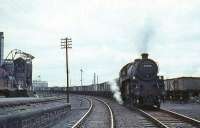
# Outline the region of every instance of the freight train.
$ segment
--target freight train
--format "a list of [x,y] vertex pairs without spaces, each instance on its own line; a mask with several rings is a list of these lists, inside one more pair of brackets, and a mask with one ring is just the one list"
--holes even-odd
[[147,53],[143,53],[141,59],[137,59],[132,62],[127,64],[120,70],[119,83],[122,98],[125,104],[135,105],[144,106],[157,106],[159,109],[162,96],[163,98],[164,90],[164,83],[163,76],[158,76],[158,66],[154,60],[148,58],[148,54]]
[[104,82],[102,83],[89,85],[87,86],[77,86],[69,87],[69,89],[70,93],[74,93],[78,94],[89,95],[97,96],[112,97],[113,95],[113,93],[111,89],[111,84],[108,82]]
[[166,79],[164,83],[165,83],[165,88],[166,94],[165,99],[167,100],[180,101],[185,102],[190,101],[199,102],[200,100],[197,99],[200,99],[200,77],[180,77],[176,78]]

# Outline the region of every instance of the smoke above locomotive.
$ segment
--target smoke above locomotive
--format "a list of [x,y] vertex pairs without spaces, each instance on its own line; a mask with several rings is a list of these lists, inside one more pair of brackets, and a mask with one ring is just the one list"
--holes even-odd
[[119,81],[120,89],[122,96],[122,98],[125,104],[132,104],[153,106],[155,105],[160,108],[160,100],[162,96],[164,89],[164,81],[162,76],[158,76],[158,66],[154,60],[148,58],[148,54],[146,53],[142,53],[141,57],[143,58],[134,60],[134,62],[131,62],[122,67],[120,71]]

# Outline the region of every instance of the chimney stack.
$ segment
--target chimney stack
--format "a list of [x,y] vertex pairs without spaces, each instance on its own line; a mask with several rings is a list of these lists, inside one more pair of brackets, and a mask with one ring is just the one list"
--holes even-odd
[[143,53],[141,54],[142,58],[143,59],[148,59],[148,53]]

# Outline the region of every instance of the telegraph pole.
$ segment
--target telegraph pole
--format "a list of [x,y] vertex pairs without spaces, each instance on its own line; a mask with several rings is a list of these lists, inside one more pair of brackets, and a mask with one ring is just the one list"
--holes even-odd
[[80,69],[81,73],[81,81],[80,79],[81,83],[81,87],[83,84],[83,80],[82,75],[83,71],[84,70]]
[[68,48],[72,48],[72,43],[71,45],[72,39],[67,37],[63,39],[61,39],[61,49],[65,49],[66,51],[66,67],[67,81],[67,90],[66,88],[67,94],[67,103],[69,103],[69,75],[68,60]]
[[94,71],[94,85],[96,85],[96,73]]
[[97,86],[99,83],[99,76],[97,74]]

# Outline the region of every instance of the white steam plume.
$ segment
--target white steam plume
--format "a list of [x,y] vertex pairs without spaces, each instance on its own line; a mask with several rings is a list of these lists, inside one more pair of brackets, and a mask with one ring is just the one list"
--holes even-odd
[[109,82],[111,89],[112,93],[113,91],[113,96],[119,104],[123,104],[123,100],[122,99],[120,90],[118,85],[117,84],[117,80],[112,80],[114,81]]

